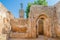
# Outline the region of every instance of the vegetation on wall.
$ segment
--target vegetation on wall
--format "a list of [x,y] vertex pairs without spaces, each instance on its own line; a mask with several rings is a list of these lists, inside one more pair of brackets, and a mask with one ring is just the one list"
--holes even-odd
[[31,5],[42,5],[47,6],[47,4],[46,0],[35,0],[34,3],[28,3],[28,4],[26,8],[26,16],[28,19],[29,15],[28,17],[29,14]]

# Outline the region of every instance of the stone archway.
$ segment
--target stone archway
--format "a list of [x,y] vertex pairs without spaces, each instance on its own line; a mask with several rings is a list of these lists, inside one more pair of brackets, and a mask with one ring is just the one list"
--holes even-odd
[[43,19],[38,19],[37,24],[38,28],[37,31],[38,29],[38,34],[41,35],[43,34]]
[[50,36],[51,31],[50,28],[50,21],[48,20],[50,20],[45,14],[41,14],[41,16],[40,14],[36,21],[37,23],[37,27],[36,25],[37,29],[36,28],[37,32],[37,35],[41,35],[42,34],[43,35]]

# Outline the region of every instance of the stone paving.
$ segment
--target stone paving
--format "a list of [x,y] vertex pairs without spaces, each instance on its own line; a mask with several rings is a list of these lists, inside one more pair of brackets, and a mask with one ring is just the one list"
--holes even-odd
[[20,39],[12,38],[8,40],[60,40],[59,38],[48,38],[40,35],[38,38],[34,39]]

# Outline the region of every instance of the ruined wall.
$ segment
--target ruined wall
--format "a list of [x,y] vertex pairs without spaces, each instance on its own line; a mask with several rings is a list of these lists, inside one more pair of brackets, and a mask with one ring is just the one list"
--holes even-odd
[[15,20],[11,20],[11,21],[12,30],[10,31],[20,32],[18,33],[23,33],[27,32],[28,28],[28,20],[26,19],[13,19]]
[[55,6],[56,10],[57,20],[56,18],[57,21],[56,32],[57,37],[60,37],[60,2],[58,2]]
[[15,20],[11,20],[11,24],[12,28],[11,26],[10,38],[29,38],[29,34],[30,36],[28,29],[29,31],[29,25],[28,27],[29,22],[28,24],[28,19],[18,18],[13,19]]
[[7,36],[9,33],[11,29],[10,20],[8,13],[8,11],[0,2],[0,36],[1,34],[0,38],[2,38],[0,40],[3,40],[4,37],[4,40],[5,40],[9,39],[7,37],[9,36]]
[[[51,33],[54,32],[53,22],[53,17],[54,11],[54,7],[50,7],[38,5],[33,5],[32,7],[31,5],[30,12],[29,16],[30,15],[29,17],[30,19],[31,24],[30,22],[32,32],[31,30],[31,33],[32,37],[36,37],[37,32],[36,31],[36,24],[37,24],[36,20],[40,19],[38,17],[42,14],[46,15],[48,18],[46,19],[50,19],[47,21],[49,21],[48,25],[50,25],[48,27],[44,27],[45,30],[43,31],[46,33],[43,33],[47,36],[52,37],[54,33]],[[53,30],[53,31],[52,31],[52,30]]]
[[[8,13],[7,12],[8,10],[0,3],[0,25],[2,26],[0,28],[1,30],[0,30],[0,33],[3,33],[4,30],[5,32],[7,31],[10,30],[10,20],[9,17],[7,17],[8,15],[7,15]],[[5,31],[5,30],[7,30]]]

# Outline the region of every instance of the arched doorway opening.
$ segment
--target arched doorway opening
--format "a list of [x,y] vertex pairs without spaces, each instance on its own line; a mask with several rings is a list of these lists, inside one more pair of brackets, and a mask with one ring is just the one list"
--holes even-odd
[[50,23],[49,25],[49,20],[47,16],[43,14],[39,16],[36,21],[37,23],[36,29],[37,31],[37,35],[50,35],[49,32],[49,27]]
[[38,29],[38,34],[41,35],[43,35],[43,24],[44,26],[43,21],[45,19],[40,18],[42,19],[40,19],[37,21],[38,25],[37,23],[38,28],[37,31]]

